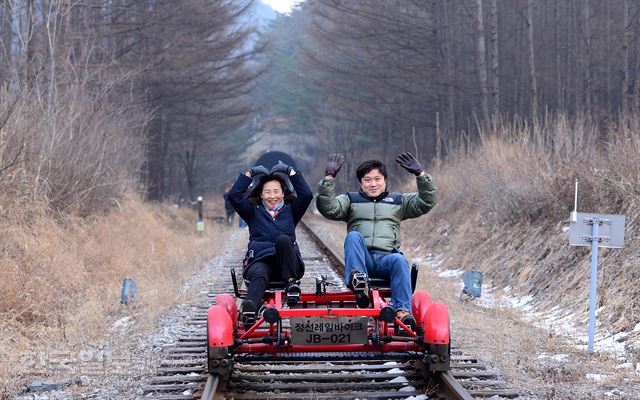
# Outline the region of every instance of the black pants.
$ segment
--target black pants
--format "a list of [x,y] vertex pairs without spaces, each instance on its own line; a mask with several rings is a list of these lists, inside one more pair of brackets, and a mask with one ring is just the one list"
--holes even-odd
[[277,280],[288,281],[291,279],[300,279],[303,271],[292,241],[288,236],[283,234],[277,237],[275,245],[276,251],[275,256],[263,259],[250,265],[245,273],[245,277],[249,280],[246,299],[254,302],[257,306],[261,305],[269,280]]

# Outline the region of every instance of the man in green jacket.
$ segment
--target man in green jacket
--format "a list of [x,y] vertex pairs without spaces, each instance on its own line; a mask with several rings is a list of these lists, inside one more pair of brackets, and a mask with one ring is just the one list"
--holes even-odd
[[321,180],[317,200],[317,208],[322,215],[328,219],[347,222],[347,232],[344,244],[346,270],[345,275],[346,284],[354,291],[359,307],[368,307],[369,301],[368,276],[389,279],[392,293],[392,305],[395,309],[400,320],[414,329],[416,324],[411,312],[411,297],[412,293],[409,263],[400,251],[400,222],[406,219],[415,218],[427,213],[436,203],[436,189],[429,174],[425,173],[421,164],[409,153],[401,153],[395,161],[406,170],[415,175],[418,189],[418,193],[400,193],[387,191],[387,172],[385,164],[378,160],[366,160],[358,166],[356,173],[361,190],[335,196],[335,178],[345,160],[341,154],[330,154],[325,170],[325,177]]

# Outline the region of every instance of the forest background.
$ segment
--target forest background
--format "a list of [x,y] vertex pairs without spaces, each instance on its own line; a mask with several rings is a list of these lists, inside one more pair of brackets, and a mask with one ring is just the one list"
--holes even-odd
[[[517,286],[521,294],[562,291],[573,309],[581,311],[588,293],[557,277],[581,273],[589,252],[564,247],[563,229],[572,206],[573,181],[579,179],[581,187],[579,210],[627,215],[626,249],[604,253],[603,273],[599,294],[604,322],[616,331],[631,331],[639,319],[638,233],[640,161],[640,0],[549,0],[363,1],[315,0],[302,3],[289,14],[276,16],[252,0],[167,0],[115,1],[1,0],[0,7],[0,325],[2,347],[20,349],[45,336],[64,337],[91,317],[97,327],[109,323],[117,313],[113,307],[101,305],[104,291],[115,292],[123,275],[134,273],[147,276],[143,283],[158,290],[179,285],[196,266],[176,268],[194,253],[204,258],[216,250],[216,240],[192,235],[188,212],[150,204],[183,198],[193,201],[198,193],[219,193],[243,165],[240,156],[249,142],[258,141],[264,132],[312,136],[316,145],[305,150],[318,160],[308,176],[317,179],[326,153],[341,152],[348,158],[338,184],[351,189],[353,170],[365,152],[392,165],[396,153],[409,150],[428,164],[441,192],[440,205],[417,227],[421,240],[438,251],[457,248],[448,262],[465,267],[473,264],[493,274],[496,284]],[[147,231],[166,232],[155,238],[133,236],[115,243],[103,238],[121,237],[142,225]],[[526,232],[548,232],[549,238],[525,253]],[[475,249],[503,249],[504,259],[482,257]],[[402,172],[392,166],[391,179],[399,184]],[[164,291],[166,306],[173,301],[172,291]],[[85,299],[86,311],[78,313],[77,304]],[[131,251],[117,251],[133,243]]]

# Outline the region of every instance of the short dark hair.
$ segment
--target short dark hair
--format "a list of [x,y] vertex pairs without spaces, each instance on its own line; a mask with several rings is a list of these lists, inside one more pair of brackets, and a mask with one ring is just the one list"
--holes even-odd
[[379,160],[368,160],[363,162],[357,167],[356,172],[357,177],[359,182],[366,174],[377,168],[381,174],[387,179],[387,173],[385,164]]

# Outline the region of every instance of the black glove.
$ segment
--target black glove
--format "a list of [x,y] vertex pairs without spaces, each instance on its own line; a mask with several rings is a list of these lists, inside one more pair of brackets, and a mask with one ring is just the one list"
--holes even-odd
[[269,170],[265,167],[261,165],[257,166],[255,166],[249,169],[249,172],[252,178],[256,176],[257,175],[262,175],[260,174],[268,175],[270,174]]
[[340,154],[330,154],[325,168],[325,176],[332,176],[334,179],[340,170],[344,162],[344,156]]
[[288,177],[293,169],[293,168],[279,160],[277,164],[272,167],[270,173],[272,174],[276,172],[281,172],[287,175]]
[[249,169],[248,172],[250,174],[249,178],[252,180],[247,189],[245,193],[245,197],[251,202],[257,204],[260,202],[260,193],[257,189],[261,189],[261,183],[270,173],[266,167],[259,165],[260,166],[255,166]]
[[423,168],[419,161],[409,152],[404,152],[397,156],[396,161],[401,167],[405,169],[409,172],[417,176],[421,174],[423,170]]

